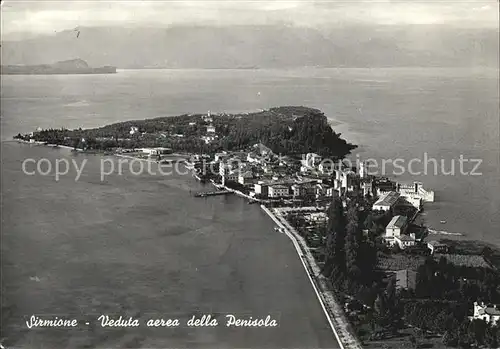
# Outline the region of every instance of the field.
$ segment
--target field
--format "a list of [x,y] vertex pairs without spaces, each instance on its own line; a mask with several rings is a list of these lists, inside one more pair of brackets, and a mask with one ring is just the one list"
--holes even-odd
[[395,271],[404,269],[408,269],[416,271],[419,266],[424,263],[425,257],[417,255],[395,254],[387,255],[381,253],[378,257],[378,268],[382,270],[389,271]]

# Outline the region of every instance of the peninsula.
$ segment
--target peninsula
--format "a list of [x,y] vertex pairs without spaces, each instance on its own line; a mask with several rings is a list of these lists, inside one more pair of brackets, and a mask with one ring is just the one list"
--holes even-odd
[[277,154],[300,156],[305,153],[314,152],[333,159],[341,159],[357,147],[347,142],[331,128],[326,117],[320,110],[301,106],[285,106],[249,113],[230,114],[224,113],[188,114],[122,122],[91,129],[78,129],[74,130],[60,129],[39,130],[26,135],[19,134],[13,138],[28,141],[44,142],[48,144],[63,145],[81,149],[99,151],[128,150],[144,148],[168,148],[175,152],[214,154],[220,151],[242,150],[256,143],[263,143]]
[[73,59],[71,60],[60,61],[52,64],[28,65],[11,65],[1,66],[1,75],[42,75],[65,74],[111,74],[116,73],[116,67],[111,66],[97,67],[94,68],[89,66],[83,59]]
[[[421,214],[427,204],[435,201],[434,192],[417,181],[406,183],[375,175],[364,160],[352,165],[345,157],[357,146],[349,143],[333,130],[326,117],[320,110],[301,106],[285,106],[249,113],[229,114],[212,112],[122,122],[87,130],[41,129],[25,135],[18,134],[15,138],[25,142],[64,146],[84,151],[111,152],[121,157],[160,163],[183,162],[197,180],[211,183],[218,190],[193,194],[200,198],[233,194],[247,198],[249,204],[260,203],[262,209],[276,224],[275,233],[284,234],[291,240],[337,340],[345,348],[352,348],[453,347],[468,348],[485,342],[490,348],[498,347],[500,314],[500,252],[480,245],[470,246],[462,241],[437,238],[439,233],[427,227]],[[174,159],[179,156],[186,160]]]

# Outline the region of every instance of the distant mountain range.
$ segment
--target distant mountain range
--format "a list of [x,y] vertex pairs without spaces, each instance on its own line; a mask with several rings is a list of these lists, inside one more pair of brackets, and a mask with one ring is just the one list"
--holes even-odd
[[498,31],[487,29],[458,28],[438,25],[400,26],[360,26],[322,31],[309,28],[276,25],[252,26],[241,25],[224,27],[206,26],[178,26],[167,28],[80,27],[44,36],[2,42],[2,64],[26,64],[31,65],[70,59],[78,56],[93,66],[115,66],[122,68],[279,68],[312,66],[327,67],[388,67],[431,66],[446,67],[485,66],[498,67]]
[[1,66],[1,74],[8,75],[36,75],[59,74],[105,74],[116,73],[116,67],[109,66],[94,68],[90,67],[83,59],[73,59],[71,60],[60,61],[53,64],[27,65],[11,65]]

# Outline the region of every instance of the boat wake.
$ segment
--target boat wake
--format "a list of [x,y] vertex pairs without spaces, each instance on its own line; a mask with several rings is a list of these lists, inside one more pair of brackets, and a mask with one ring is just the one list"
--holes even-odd
[[86,107],[90,105],[87,100],[82,100],[75,102],[66,104],[65,106],[68,107]]
[[436,230],[429,228],[428,231],[429,234],[440,235],[457,236],[463,236],[463,234],[461,233],[453,232],[449,232],[440,230]]

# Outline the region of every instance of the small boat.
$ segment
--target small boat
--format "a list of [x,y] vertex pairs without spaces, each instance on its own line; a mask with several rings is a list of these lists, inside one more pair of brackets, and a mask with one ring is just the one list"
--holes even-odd
[[441,220],[440,223],[442,224],[446,224],[446,220]]

